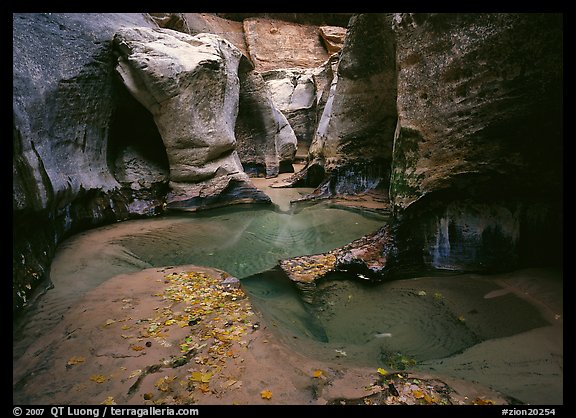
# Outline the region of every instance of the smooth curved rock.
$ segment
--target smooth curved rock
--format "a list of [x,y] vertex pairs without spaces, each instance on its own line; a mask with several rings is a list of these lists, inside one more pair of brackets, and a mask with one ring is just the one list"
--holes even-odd
[[330,93],[310,149],[310,158],[323,160],[327,170],[354,159],[371,160],[385,159],[389,163],[391,159],[394,129],[396,122],[396,88],[395,43],[394,35],[384,15],[357,15],[350,20],[350,28],[338,64],[337,74],[333,78]]
[[204,33],[209,33],[217,35],[229,41],[235,46],[247,57],[249,56],[244,35],[243,24],[240,22],[222,18],[214,14],[206,13],[150,13],[152,17],[160,27],[175,30],[193,35]]
[[241,72],[240,109],[235,132],[238,139],[238,152],[245,170],[255,176],[263,174],[267,177],[275,177],[281,172],[293,172],[292,164],[296,152],[297,140],[295,133],[286,118],[275,105],[271,97],[270,92],[261,74],[254,71]]
[[296,68],[273,70],[262,73],[262,75],[270,92],[272,100],[276,106],[286,118],[298,139],[297,154],[300,158],[306,158],[316,125],[317,92],[315,80],[315,75],[322,71],[322,67],[312,69],[298,69]]
[[[192,36],[168,29],[126,28],[117,32],[114,38],[114,44],[120,55],[116,69],[129,90],[152,114],[165,145],[170,167],[170,191],[167,197],[168,208],[182,208],[184,201],[195,204],[184,205],[190,210],[205,206],[200,202],[204,199],[213,200],[226,190],[230,181],[245,183],[244,192],[250,190],[249,178],[244,172],[236,151],[236,142],[234,131],[238,110],[239,84],[237,71],[241,56],[240,51],[230,43],[216,35],[204,34]],[[252,186],[252,192],[243,193],[239,200],[270,201]],[[217,202],[238,200],[238,195],[227,199],[219,198]]]
[[350,193],[364,193],[376,187],[381,189],[387,187],[389,169],[392,157],[393,140],[396,123],[396,85],[395,40],[388,18],[383,14],[357,15],[350,19],[350,24],[329,89],[309,151],[308,163],[299,178],[295,178],[295,183],[318,187],[313,197],[331,197],[338,189]]

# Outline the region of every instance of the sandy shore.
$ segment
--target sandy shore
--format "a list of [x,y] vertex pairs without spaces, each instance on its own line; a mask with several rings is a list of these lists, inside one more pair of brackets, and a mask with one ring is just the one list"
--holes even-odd
[[[359,403],[415,403],[466,404],[482,402],[506,403],[504,397],[480,385],[451,378],[450,386],[429,374],[407,373],[384,375],[375,368],[345,367],[313,359],[289,349],[277,339],[241,291],[223,288],[218,285],[227,275],[221,271],[194,266],[164,267],[116,276],[84,295],[64,316],[60,324],[49,333],[35,341],[14,366],[13,387],[14,404],[230,404],[296,404]],[[215,296],[227,292],[228,304]]]

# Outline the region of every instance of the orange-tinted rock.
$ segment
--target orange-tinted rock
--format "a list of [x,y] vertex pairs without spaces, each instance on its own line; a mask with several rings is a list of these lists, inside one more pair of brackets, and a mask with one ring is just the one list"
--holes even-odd
[[311,68],[319,66],[328,59],[329,55],[324,46],[319,35],[318,26],[294,24],[272,19],[254,18],[244,19],[244,31],[249,53],[257,71],[263,71],[282,68]]
[[343,48],[344,41],[346,34],[346,28],[334,26],[319,26],[319,32],[329,54],[333,54],[338,52]]

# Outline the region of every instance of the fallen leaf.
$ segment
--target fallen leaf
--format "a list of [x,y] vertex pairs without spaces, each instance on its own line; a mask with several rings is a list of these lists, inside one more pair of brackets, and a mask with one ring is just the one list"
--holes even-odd
[[90,378],[90,380],[95,382],[98,383],[102,383],[108,380],[105,376],[101,375],[92,375]]
[[167,392],[171,389],[170,388],[169,384],[175,379],[175,377],[171,377],[165,376],[163,377],[158,379],[154,384],[155,387],[159,390],[163,392]]
[[133,378],[140,376],[140,375],[142,372],[141,368],[136,370],[132,371],[128,378],[130,379]]
[[144,350],[144,347],[142,346],[137,345],[133,345],[129,347],[131,348],[131,349],[135,351],[140,351]]
[[495,402],[491,400],[487,399],[484,399],[477,397],[473,402],[474,405],[495,405]]
[[197,371],[196,372],[192,372],[190,379],[190,380],[198,382],[207,383],[209,383],[213,375],[213,372],[204,373]]
[[197,387],[204,393],[206,393],[210,391],[208,383],[202,383]]
[[314,378],[318,378],[322,377],[323,373],[323,371],[318,369],[313,372],[313,376]]
[[127,330],[131,328],[131,326],[129,325],[124,325],[120,328],[123,330]]
[[68,360],[67,365],[70,366],[77,365],[82,363],[85,362],[85,358],[81,356],[73,356]]
[[386,370],[382,368],[378,368],[377,371],[377,372],[383,376],[387,375],[388,374],[388,370],[387,372]]
[[272,398],[272,392],[268,390],[262,390],[260,394],[262,399],[266,399],[268,400]]
[[116,405],[116,403],[113,398],[112,396],[108,396],[104,401],[99,404],[104,405]]
[[108,319],[108,321],[107,319],[104,325],[107,326],[108,326],[116,322],[116,321],[112,319]]
[[153,393],[145,393],[143,396],[144,400],[151,400],[153,397],[154,396]]
[[412,392],[413,396],[417,399],[421,399],[424,398],[424,393],[422,391],[418,390],[412,390]]

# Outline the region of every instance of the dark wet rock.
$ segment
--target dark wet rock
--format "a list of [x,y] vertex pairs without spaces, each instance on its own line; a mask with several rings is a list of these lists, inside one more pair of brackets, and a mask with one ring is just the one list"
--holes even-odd
[[[314,196],[332,196],[341,188],[343,193],[361,193],[382,184],[387,189],[389,168],[391,163],[394,133],[396,122],[396,82],[395,39],[388,16],[379,14],[357,15],[352,18],[331,84],[308,155],[308,163],[299,177],[292,180],[289,184],[319,187]],[[375,178],[365,182],[375,174]],[[323,171],[323,177],[318,176]]]
[[390,196],[397,215],[399,242],[405,251],[430,266],[443,269],[474,270],[507,269],[526,263],[556,262],[561,258],[562,200],[562,20],[559,14],[399,14],[393,18],[397,38],[398,92],[398,125],[396,130],[390,189]]

